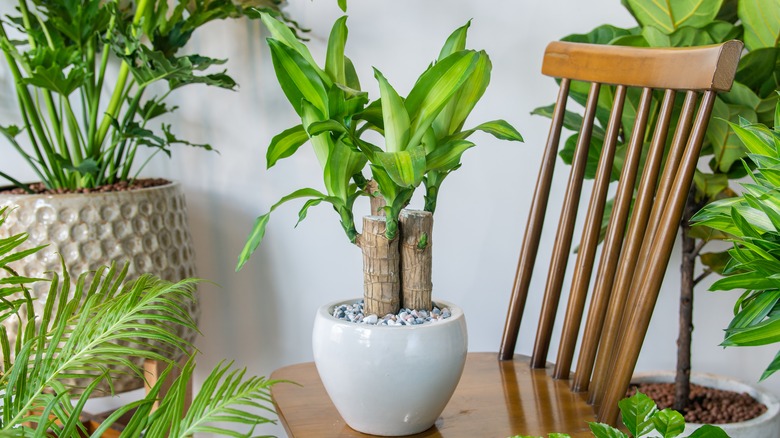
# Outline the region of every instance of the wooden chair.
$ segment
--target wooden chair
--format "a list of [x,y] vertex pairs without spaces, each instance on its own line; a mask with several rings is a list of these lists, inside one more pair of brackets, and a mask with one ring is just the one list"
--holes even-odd
[[[461,383],[435,426],[417,437],[499,437],[563,432],[578,436],[590,436],[586,421],[617,422],[619,400],[625,396],[663,279],[717,92],[730,89],[743,44],[737,40],[718,45],[683,49],[654,49],[553,42],[546,49],[542,73],[562,80],[531,206],[498,359],[494,353],[469,353]],[[514,353],[540,239],[572,80],[591,83],[561,211],[532,356],[526,357]],[[271,378],[295,381],[303,386],[277,384],[271,392],[280,418],[291,437],[351,437],[364,436],[347,427],[328,398],[312,362],[285,367],[273,373]],[[574,267],[556,365],[548,365],[548,352],[572,243],[600,89],[606,84],[614,85],[614,97]],[[594,266],[617,141],[623,130],[621,119],[625,98],[631,87],[637,87],[641,97],[628,145],[598,266]],[[571,370],[587,297],[591,298],[575,372]],[[675,131],[667,143],[674,102],[677,95],[684,100]],[[653,93],[663,97],[655,112],[650,104]],[[646,138],[648,145],[641,176],[637,178]]]

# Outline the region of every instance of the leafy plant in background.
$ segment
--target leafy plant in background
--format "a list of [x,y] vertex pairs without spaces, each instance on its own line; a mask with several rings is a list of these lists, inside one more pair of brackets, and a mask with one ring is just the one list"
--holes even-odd
[[[11,346],[4,327],[0,325],[0,346],[2,350],[2,375],[0,379],[0,436],[47,436],[48,431],[61,438],[99,437],[126,412],[136,410],[120,437],[154,436],[187,437],[200,431],[230,436],[240,435],[214,422],[252,425],[271,422],[255,410],[271,412],[269,388],[274,382],[256,377],[247,377],[244,370],[231,369],[231,364],[219,364],[209,375],[189,408],[185,410],[185,393],[195,365],[192,345],[175,335],[173,326],[182,325],[194,328],[194,322],[181,304],[193,299],[193,290],[196,280],[188,279],[175,284],[147,275],[121,287],[127,270],[118,270],[116,266],[99,268],[96,273],[80,275],[73,291],[67,271],[60,280],[56,273],[49,279],[20,277],[12,268],[12,264],[34,254],[40,247],[22,251],[17,250],[27,238],[26,233],[0,239],[0,321],[16,317],[19,325],[17,341]],[[165,362],[169,366],[159,381],[143,399],[129,403],[112,414],[93,433],[88,434],[80,420],[85,404],[101,382],[111,380],[115,373],[112,367],[122,365],[143,378],[143,372],[129,360],[132,355]],[[159,399],[159,408],[152,411],[166,377],[177,365],[169,360],[175,350],[191,355],[167,394]],[[42,312],[37,314],[28,287],[40,281],[50,281],[50,291]],[[74,388],[67,385],[66,380],[77,376],[90,382],[86,387]],[[159,342],[162,347],[157,350],[143,348],[141,339]],[[0,210],[0,227],[6,219],[7,208]]]
[[[466,138],[479,129],[502,139],[522,141],[520,134],[504,120],[489,121],[469,130],[463,130],[465,120],[489,84],[491,64],[486,52],[465,49],[468,24],[456,30],[447,40],[437,60],[418,79],[406,98],[401,97],[379,70],[374,70],[381,98],[369,104],[367,93],[363,92],[351,61],[344,54],[347,36],[346,17],[336,20],[330,35],[324,69],[319,67],[304,44],[300,43],[286,26],[266,14],[262,20],[272,33],[269,43],[277,77],[282,89],[303,123],[274,137],[267,151],[268,168],[274,166],[278,160],[293,155],[305,142],[310,142],[322,169],[326,193],[307,187],[285,196],[266,213],[258,218],[239,258],[239,270],[262,241],[270,214],[283,203],[300,198],[308,198],[299,213],[299,221],[304,219],[309,208],[324,202],[330,203],[340,216],[342,226],[351,242],[363,247],[367,233],[365,227],[361,236],[356,230],[353,211],[354,201],[362,194],[380,198],[383,202],[379,210],[385,216],[383,242],[388,248],[384,256],[398,261],[398,249],[389,248],[399,232],[399,215],[421,183],[426,187],[426,211],[433,213],[438,193],[445,176],[459,167],[462,153],[475,145]],[[370,143],[363,134],[372,130],[384,136],[384,148]],[[430,246],[429,231],[416,242],[421,250]],[[366,312],[382,314],[398,311],[389,308]],[[368,181],[363,172],[368,165],[372,180]]]
[[[704,226],[691,231],[688,222],[695,212],[712,201],[734,195],[729,180],[745,176],[745,169],[739,160],[746,153],[743,144],[729,129],[729,122],[736,122],[739,118],[772,126],[775,103],[778,97],[774,92],[780,85],[780,0],[717,0],[702,2],[654,2],[650,0],[620,0],[637,21],[638,27],[625,29],[603,24],[586,34],[575,34],[562,38],[567,41],[645,47],[681,47],[719,43],[732,39],[742,39],[747,49],[739,65],[731,92],[717,96],[701,155],[708,158],[707,167],[697,170],[681,223],[682,243],[680,325],[675,404],[676,409],[685,409],[689,401],[693,287],[713,272],[722,273],[728,256],[725,252],[703,252],[706,243],[725,238],[724,234]],[[602,87],[588,160],[587,178],[594,177],[607,126],[609,104],[614,98],[614,87]],[[629,90],[622,118],[622,129],[616,154],[613,179],[617,179],[624,160],[627,142],[631,135],[639,100],[639,90]],[[589,87],[582,83],[572,83],[571,96],[577,102],[584,105]],[[560,154],[565,162],[571,163],[577,134],[568,138]],[[577,130],[582,120],[581,114],[567,110],[565,124],[570,129]],[[533,113],[551,117],[552,106],[536,108]],[[695,264],[697,257],[706,268],[699,276],[695,276]],[[654,130],[655,120],[649,120],[645,143]],[[655,95],[651,105],[659,105],[661,96]],[[673,117],[669,132],[674,132],[677,118]],[[682,99],[675,103],[680,108]],[[608,207],[605,214],[612,213]]]
[[[599,438],[631,438],[650,437],[673,438],[681,435],[685,428],[685,421],[683,416],[677,411],[670,409],[658,410],[654,401],[640,391],[633,396],[619,402],[622,420],[629,434],[613,427],[602,423],[590,422],[589,426],[594,437]],[[727,438],[728,434],[719,427],[710,425],[704,425],[686,437],[691,438]],[[550,433],[547,438],[570,438],[570,435],[563,433]],[[544,438],[536,436],[517,435],[511,438]]]
[[[774,129],[742,119],[739,124],[731,124],[732,128],[749,152],[743,163],[753,182],[742,184],[744,193],[736,197],[720,200],[709,204],[692,218],[696,226],[706,226],[727,234],[734,245],[728,252],[730,257],[724,271],[725,277],[717,281],[711,286],[711,290],[745,290],[735,305],[735,315],[726,330],[723,346],[753,346],[780,343],[780,237],[780,104],[777,104],[774,117]],[[779,352],[760,378],[765,379],[780,369],[780,354]]]
[[[170,93],[186,85],[199,83],[233,90],[237,84],[224,72],[207,72],[210,67],[220,65],[226,61],[198,55],[180,55],[180,51],[198,28],[214,20],[243,16],[256,17],[261,10],[280,16],[279,7],[282,0],[177,0],[171,7],[168,0],[141,0],[132,3],[118,0],[51,1],[39,0],[18,0],[17,14],[0,23],[0,46],[16,86],[22,125],[0,126],[0,132],[17,153],[25,160],[48,189],[74,189],[87,188],[133,179],[147,161],[135,167],[139,147],[147,147],[170,156],[172,145],[180,144],[212,149],[209,145],[193,143],[177,138],[165,123],[157,133],[149,127],[150,121],[177,109],[164,103]],[[3,170],[0,176],[29,192],[30,188]],[[109,72],[109,64],[115,59],[121,62],[116,76]],[[24,40],[16,40],[14,31],[20,32]]]

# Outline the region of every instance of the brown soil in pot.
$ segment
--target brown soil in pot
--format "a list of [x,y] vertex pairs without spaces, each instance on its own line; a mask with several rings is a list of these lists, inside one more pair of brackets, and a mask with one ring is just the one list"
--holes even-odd
[[[683,414],[687,423],[716,424],[735,423],[749,420],[762,414],[767,411],[767,407],[746,393],[739,393],[731,391],[722,390],[691,384],[691,390],[690,394],[691,406]],[[671,408],[673,404],[675,389],[673,383],[645,383],[637,385],[632,385],[627,392],[627,397],[635,394],[637,390],[647,395],[654,400],[660,409]]]
[[[134,190],[155,187],[165,185],[170,183],[170,181],[162,178],[146,178],[142,179],[136,179],[131,182],[123,181],[117,183],[104,185],[94,188],[85,188],[74,190],[62,189],[48,190],[43,183],[34,183],[29,185],[30,189],[36,194],[63,194],[86,193],[95,193],[116,192]],[[0,194],[28,194],[24,189],[16,187],[0,188]]]

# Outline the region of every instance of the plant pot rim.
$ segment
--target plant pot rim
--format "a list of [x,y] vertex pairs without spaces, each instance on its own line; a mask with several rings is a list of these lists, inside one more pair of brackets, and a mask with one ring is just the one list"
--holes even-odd
[[0,195],[7,199],[30,197],[51,198],[57,198],[61,199],[65,198],[107,196],[105,195],[111,196],[120,193],[136,193],[161,190],[179,187],[182,184],[178,181],[172,180],[168,180],[168,183],[156,186],[139,188],[130,190],[113,191],[99,192],[99,191],[84,193],[35,193],[11,194],[3,193],[3,190],[17,187],[14,185],[4,185],[0,186]]
[[447,301],[436,299],[433,300],[434,304],[441,308],[446,307],[450,309],[452,315],[448,318],[439,320],[437,322],[414,325],[397,325],[393,326],[387,325],[369,324],[357,323],[337,318],[332,315],[334,307],[344,304],[353,304],[362,298],[349,298],[334,301],[319,307],[317,311],[317,316],[329,320],[333,323],[345,327],[378,330],[423,330],[435,327],[440,327],[457,323],[458,320],[465,318],[463,310],[458,306]]
[[[706,381],[720,381],[727,382],[740,388],[715,388],[738,392],[745,392],[758,401],[767,407],[767,411],[756,417],[745,421],[734,423],[725,423],[731,428],[748,428],[759,423],[770,421],[780,415],[780,399],[774,395],[754,385],[736,378],[712,373],[698,372],[691,372],[691,383],[708,387],[714,387]],[[633,383],[638,380],[656,377],[662,378],[664,383],[674,382],[675,372],[667,370],[663,371],[647,371],[635,373],[632,377],[631,382]],[[693,425],[700,425],[697,423],[687,423]],[[722,426],[725,424],[719,424],[716,426]]]

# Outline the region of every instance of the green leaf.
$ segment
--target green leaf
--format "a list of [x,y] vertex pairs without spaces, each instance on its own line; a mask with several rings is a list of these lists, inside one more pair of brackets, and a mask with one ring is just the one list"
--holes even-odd
[[621,400],[618,404],[623,422],[633,436],[640,436],[645,434],[652,430],[653,424],[652,417],[658,410],[654,401],[644,394],[637,392],[634,396]]
[[249,259],[262,241],[268,221],[272,212],[281,205],[292,200],[302,198],[326,198],[326,195],[314,189],[308,188],[304,188],[296,191],[282,198],[270,208],[269,212],[257,218],[248,237],[244,247],[239,255],[236,271],[239,271]]
[[[776,47],[766,47],[752,50],[745,54],[740,60],[735,78],[736,83],[740,83],[752,90],[759,90],[758,95],[764,97],[773,94],[778,87],[778,78],[774,77],[777,70],[778,57],[780,56],[780,48]],[[773,125],[778,127],[778,122]]]
[[347,0],[337,0],[338,5],[341,10],[346,13],[347,11]]
[[402,99],[378,69],[374,69],[374,74],[379,84],[386,150],[391,153],[403,151],[409,146],[415,145],[409,145],[410,131],[410,117]]
[[23,83],[55,92],[66,97],[84,85],[86,77],[83,70],[75,68],[71,69],[66,77],[61,67],[56,65],[47,69],[43,67],[39,66],[31,73],[29,77],[23,79]]
[[310,123],[307,128],[309,136],[315,136],[323,133],[330,132],[335,132],[342,133],[347,131],[344,126],[338,122],[332,119],[323,121]]
[[678,412],[668,408],[658,412],[652,416],[652,421],[656,431],[661,434],[661,438],[673,438],[683,433],[685,428],[685,418]]
[[769,377],[780,369],[780,351],[778,353],[761,376],[760,381],[762,381]]
[[741,126],[733,123],[728,123],[740,139],[744,145],[751,153],[768,156],[777,156],[777,150],[774,145],[775,141],[773,134],[767,127],[759,125],[753,125],[745,124]]
[[729,436],[724,430],[719,427],[711,425],[702,425],[687,438],[729,438]]
[[431,153],[426,154],[426,172],[435,171],[449,171],[459,166],[461,157],[464,152],[476,144],[466,140],[453,140],[443,145],[436,147]]
[[419,144],[425,132],[449,100],[468,78],[476,66],[477,58],[477,53],[473,51],[461,51],[447,57],[426,71],[418,80],[405,101],[405,106],[410,117],[412,137],[409,142],[409,147]]
[[589,422],[588,424],[591,431],[596,438],[629,438],[629,435],[627,435],[621,431],[613,427],[606,424],[593,422]]
[[274,136],[269,146],[266,154],[267,168],[274,166],[278,160],[288,157],[294,154],[298,149],[302,145],[310,138],[302,125],[298,125],[286,130],[281,133]]
[[314,67],[297,52],[279,41],[274,39],[268,39],[275,71],[280,84],[289,101],[299,116],[303,116],[302,101],[308,101],[326,117],[328,113],[328,109],[326,88]]
[[322,81],[327,81],[328,76],[318,66],[307,47],[302,43],[299,40],[290,28],[286,24],[267,13],[261,13],[261,19],[271,34],[273,39],[298,53],[313,69]]
[[714,272],[722,275],[725,268],[730,258],[728,251],[723,251],[721,252],[716,252],[702,253],[700,257],[702,264],[706,266]]
[[729,332],[733,329],[742,329],[761,322],[773,309],[780,299],[780,291],[777,290],[761,291],[757,296],[749,300],[747,304],[735,316],[730,323],[727,329]]
[[334,83],[347,85],[345,59],[344,52],[348,34],[348,30],[346,26],[346,15],[336,20],[332,28],[328,42],[325,69],[326,72]]
[[712,145],[713,149],[714,164],[713,170],[719,172],[727,172],[731,168],[733,164],[743,157],[746,152],[741,140],[729,127],[729,121],[734,122],[738,121],[740,117],[756,120],[755,112],[748,108],[743,106],[726,104],[720,98],[716,98],[713,108],[713,116],[706,132],[707,138]]
[[574,34],[566,36],[561,41],[577,42],[595,44],[614,44],[616,40],[626,37],[634,37],[640,28],[630,29],[619,28],[611,25],[601,25],[586,34]]
[[682,26],[701,27],[705,26],[714,20],[722,4],[722,0],[712,0],[708,1],[696,0],[678,0],[671,2],[654,2],[646,0],[625,0],[632,14],[643,27],[654,26],[665,33],[670,34]]
[[329,195],[336,197],[344,203],[346,203],[350,181],[353,175],[358,172],[365,166],[367,159],[365,155],[354,151],[341,141],[336,141],[333,146],[329,154],[328,160],[324,170],[324,181]]
[[448,130],[445,135],[461,130],[467,118],[488,87],[490,80],[492,68],[492,64],[488,56],[483,50],[477,53],[477,60],[473,71],[456,95],[450,104],[454,106]]
[[775,317],[767,320],[761,323],[744,328],[731,330],[721,344],[723,346],[754,346],[765,345],[780,342],[780,317]]
[[460,27],[453,32],[451,34],[447,39],[444,44],[437,59],[440,61],[452,54],[460,51],[465,50],[467,38],[468,29],[471,23],[470,19],[466,24]]
[[376,158],[379,164],[387,173],[394,183],[401,187],[415,187],[419,185],[425,173],[426,167],[426,158],[424,148],[420,145],[403,151],[393,152],[380,152],[376,154]]
[[747,49],[752,51],[760,48],[777,46],[780,39],[780,0],[741,0],[738,4],[738,14],[744,27],[744,39]]
[[474,128],[470,131],[482,131],[490,134],[499,139],[505,140],[522,142],[524,141],[521,135],[514,127],[504,120],[501,119],[483,123]]

